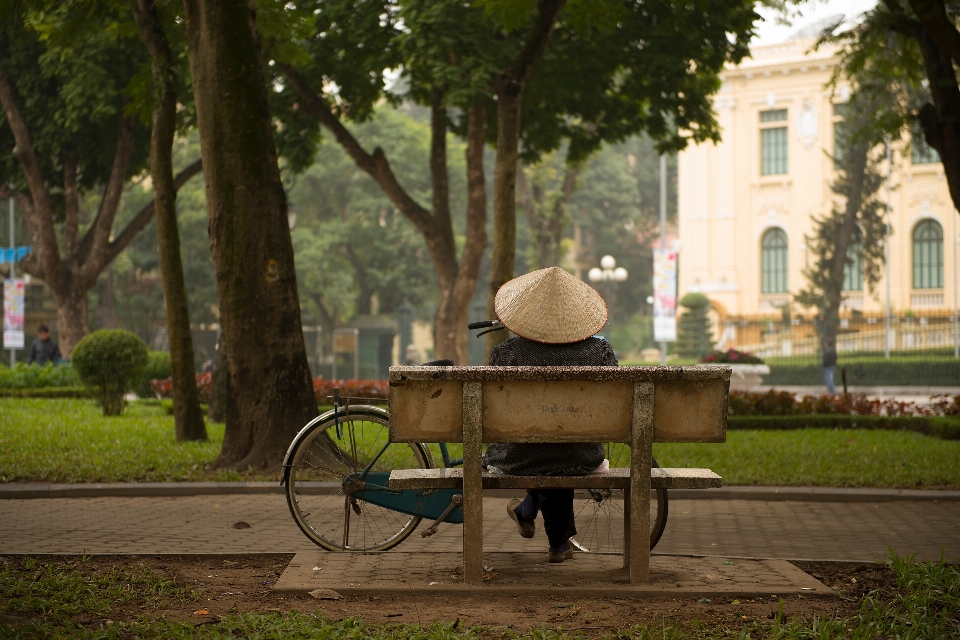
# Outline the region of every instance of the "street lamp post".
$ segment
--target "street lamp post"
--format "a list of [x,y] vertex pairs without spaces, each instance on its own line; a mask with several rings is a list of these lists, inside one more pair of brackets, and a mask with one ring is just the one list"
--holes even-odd
[[[628,277],[628,273],[625,268],[616,266],[616,261],[611,255],[606,255],[601,258],[600,267],[591,268],[588,272],[588,279],[592,282],[596,283],[605,282],[624,282]],[[607,327],[610,325],[609,314],[609,306]],[[609,299],[609,290],[607,290],[608,296]]]

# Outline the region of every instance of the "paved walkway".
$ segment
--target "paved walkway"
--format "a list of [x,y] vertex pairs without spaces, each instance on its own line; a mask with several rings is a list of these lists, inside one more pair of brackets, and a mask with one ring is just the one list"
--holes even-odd
[[[0,498],[0,554],[197,554],[290,553],[315,549],[293,522],[282,494],[206,495],[175,497],[104,497],[15,500]],[[867,502],[772,501],[733,499],[694,500],[671,500],[668,526],[656,553],[766,558],[871,561],[883,558],[890,546],[899,554],[914,553],[921,559],[939,558],[942,550],[951,558],[960,558],[960,501],[924,502],[906,500]],[[541,531],[533,540],[522,540],[505,514],[506,497],[485,497],[485,549],[489,551],[537,551],[546,544]],[[398,548],[404,551],[457,551],[461,549],[460,525],[441,525],[438,535],[424,540],[416,533]],[[233,529],[239,520],[248,523],[251,528]]]

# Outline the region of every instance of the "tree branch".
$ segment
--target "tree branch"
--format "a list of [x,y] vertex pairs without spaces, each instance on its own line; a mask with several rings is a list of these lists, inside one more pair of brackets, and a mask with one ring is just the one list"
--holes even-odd
[[545,51],[560,12],[566,4],[566,0],[540,0],[537,4],[537,18],[523,48],[512,65],[497,79],[493,88],[497,92],[504,90],[509,84],[516,84],[520,87],[524,86],[540,60]]
[[30,190],[32,219],[28,225],[36,231],[34,239],[38,256],[37,261],[42,264],[46,282],[54,288],[58,288],[60,284],[62,264],[53,223],[49,193],[39,166],[29,131],[21,114],[11,85],[2,65],[0,65],[0,102],[4,109],[7,122],[11,129],[15,141],[14,156],[18,159]]
[[949,19],[946,13],[943,0],[909,0],[910,5],[924,28],[940,49],[952,58],[954,64],[960,65],[960,33]]
[[65,202],[65,256],[68,261],[76,258],[79,216],[79,195],[77,185],[77,167],[76,162],[68,152],[64,151],[62,155]]
[[413,200],[398,182],[382,149],[377,147],[372,154],[366,152],[359,143],[334,114],[321,96],[312,89],[305,77],[292,67],[286,64],[277,62],[277,66],[287,79],[301,98],[301,106],[331,132],[341,146],[360,168],[371,176],[395,205],[417,228],[429,241],[437,235],[436,225],[430,212]]
[[121,117],[114,158],[104,194],[101,199],[97,215],[83,240],[79,260],[83,265],[82,270],[86,279],[98,277],[104,265],[108,263],[106,259],[111,232],[122,194],[128,165],[133,148],[132,134],[133,122],[130,117]]
[[[145,228],[153,218],[155,211],[155,200],[151,199],[126,226],[123,231],[110,242],[106,251],[106,263],[113,261],[119,253],[125,249],[141,230]],[[198,159],[179,172],[174,179],[174,186],[177,191],[194,176],[202,172],[202,160]]]

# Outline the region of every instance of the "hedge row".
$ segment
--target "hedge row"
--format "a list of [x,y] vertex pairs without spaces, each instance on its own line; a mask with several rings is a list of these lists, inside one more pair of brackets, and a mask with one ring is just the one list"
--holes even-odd
[[[846,378],[848,386],[883,386],[887,385],[910,386],[954,386],[960,381],[960,359],[920,361],[904,361],[879,359],[875,361],[843,363],[842,355],[834,378],[838,387],[841,383],[841,368],[846,370]],[[770,364],[771,373],[763,377],[763,384],[772,386],[781,385],[822,385],[822,367],[812,363],[806,364]]]
[[6,389],[0,388],[0,397],[25,398],[86,398],[92,396],[91,390],[86,387],[80,386],[75,386],[71,387],[50,387],[19,389]]
[[842,415],[816,414],[816,415],[728,416],[728,430],[793,430],[818,428],[823,429],[868,429],[913,431],[947,440],[960,440],[960,419],[948,417],[909,416],[903,417]]

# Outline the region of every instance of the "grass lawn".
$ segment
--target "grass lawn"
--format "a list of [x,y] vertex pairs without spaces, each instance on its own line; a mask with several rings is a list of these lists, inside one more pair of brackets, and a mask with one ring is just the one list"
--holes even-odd
[[98,405],[87,399],[0,399],[0,482],[142,482],[219,480],[223,481],[253,479],[232,471],[209,472],[204,469],[217,455],[222,444],[224,424],[207,423],[208,442],[175,443],[173,417],[157,404],[131,403],[120,417],[104,417]]
[[[210,442],[176,444],[172,419],[161,406],[133,402],[121,417],[104,417],[91,399],[0,399],[0,482],[118,482],[275,480],[275,476],[260,473],[206,470],[219,451],[223,436],[223,424],[207,424]],[[719,473],[728,485],[754,484],[847,487],[960,488],[960,441],[946,441],[911,432],[811,429],[792,431],[729,431],[726,444],[654,444],[654,455],[663,467],[708,467]],[[461,445],[450,445],[453,457],[462,455]],[[434,460],[440,465],[439,449],[433,444]],[[614,466],[625,466],[626,460],[611,460]]]

